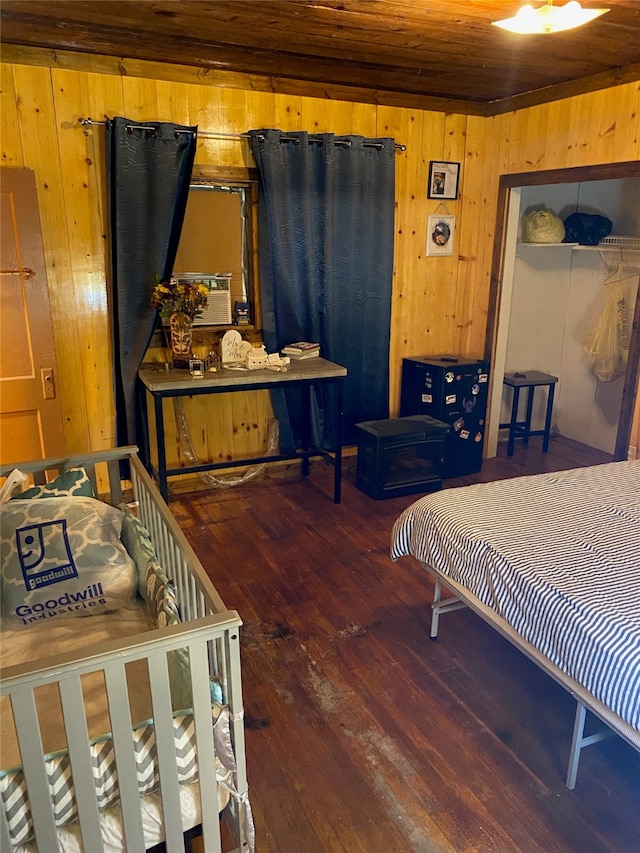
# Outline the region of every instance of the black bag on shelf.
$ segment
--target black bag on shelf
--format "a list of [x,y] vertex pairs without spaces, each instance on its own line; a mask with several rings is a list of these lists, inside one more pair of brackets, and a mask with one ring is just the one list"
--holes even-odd
[[565,229],[565,235],[564,242],[595,246],[599,244],[602,239],[610,234],[612,229],[612,221],[603,215],[574,212],[567,217],[564,221]]

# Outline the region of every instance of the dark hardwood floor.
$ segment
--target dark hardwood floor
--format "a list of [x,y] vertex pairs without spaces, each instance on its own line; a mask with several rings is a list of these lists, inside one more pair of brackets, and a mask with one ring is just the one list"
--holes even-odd
[[[397,515],[420,495],[374,501],[355,487],[355,457],[346,458],[342,504],[332,504],[332,468],[322,461],[312,463],[311,475],[251,482],[238,488],[192,492],[174,497],[170,505],[227,605],[238,610],[244,621],[242,648],[250,795],[256,822],[258,853],[382,853],[459,851],[625,853],[640,851],[640,755],[616,736],[583,751],[576,790],[568,791],[564,784],[575,706],[569,694],[471,612],[463,610],[442,617],[438,643],[428,641],[432,580],[409,557],[393,563],[389,556],[390,529]],[[478,475],[445,482],[445,487],[608,461],[609,457],[557,436],[544,456],[536,440],[509,459],[502,454],[486,462]]]

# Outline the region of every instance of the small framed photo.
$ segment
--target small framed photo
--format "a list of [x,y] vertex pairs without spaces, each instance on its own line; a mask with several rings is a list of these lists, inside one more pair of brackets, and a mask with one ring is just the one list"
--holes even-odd
[[427,256],[449,256],[453,255],[453,250],[455,227],[455,216],[434,214],[428,217],[428,221],[426,251]]
[[458,195],[460,168],[460,163],[452,162],[430,161],[429,167],[428,190],[427,197],[435,199],[457,199]]

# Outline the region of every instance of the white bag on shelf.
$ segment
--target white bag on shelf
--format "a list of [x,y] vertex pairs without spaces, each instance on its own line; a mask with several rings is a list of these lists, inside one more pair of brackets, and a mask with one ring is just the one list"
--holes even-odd
[[522,238],[523,242],[541,244],[562,243],[565,237],[565,226],[561,219],[554,214],[549,210],[544,209],[531,211],[523,216],[522,223]]

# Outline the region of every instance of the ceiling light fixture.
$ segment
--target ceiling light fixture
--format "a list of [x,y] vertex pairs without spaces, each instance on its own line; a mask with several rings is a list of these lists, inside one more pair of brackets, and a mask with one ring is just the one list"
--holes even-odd
[[524,5],[514,17],[500,21],[493,22],[494,25],[511,32],[522,34],[552,33],[572,29],[580,26],[611,10],[608,9],[583,9],[577,0],[573,0],[560,7],[553,6],[553,0],[547,0],[546,4],[536,8],[529,5]]

